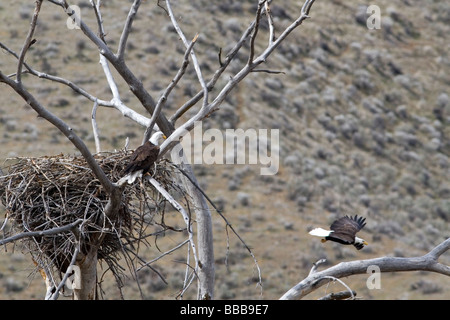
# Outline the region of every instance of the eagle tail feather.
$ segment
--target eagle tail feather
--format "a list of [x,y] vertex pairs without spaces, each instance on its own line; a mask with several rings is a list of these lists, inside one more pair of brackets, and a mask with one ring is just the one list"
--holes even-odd
[[142,170],[138,170],[138,171],[127,174],[117,181],[117,184],[120,186],[124,184],[126,181],[129,185],[130,184],[134,183],[136,179],[142,176]]
[[134,182],[138,177],[142,177],[143,171],[144,170],[140,170],[133,172],[129,174],[127,180],[128,184],[130,184],[134,183]]
[[326,237],[330,235],[333,231],[326,230],[321,228],[315,228],[308,233],[311,235],[321,237]]

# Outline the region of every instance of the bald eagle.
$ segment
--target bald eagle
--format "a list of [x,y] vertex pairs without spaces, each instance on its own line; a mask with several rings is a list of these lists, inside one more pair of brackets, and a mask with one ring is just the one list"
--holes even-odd
[[338,219],[331,224],[330,229],[332,230],[325,230],[321,228],[316,228],[310,231],[309,234],[315,236],[322,237],[322,242],[326,242],[328,240],[340,243],[345,245],[349,245],[351,244],[355,246],[357,250],[361,250],[364,246],[369,244],[363,239],[356,237],[356,233],[362,229],[366,225],[365,218],[359,217],[356,215],[353,217],[345,216]]
[[152,135],[149,141],[146,142],[135,150],[131,156],[128,165],[125,167],[124,172],[125,176],[118,181],[119,185],[125,181],[126,181],[130,184],[134,182],[138,176],[140,177],[147,173],[158,157],[160,149],[159,147],[166,137],[160,130]]

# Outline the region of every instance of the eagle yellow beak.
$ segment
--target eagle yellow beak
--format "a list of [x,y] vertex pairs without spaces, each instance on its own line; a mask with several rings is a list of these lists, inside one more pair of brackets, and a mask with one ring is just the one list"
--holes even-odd
[[365,245],[368,245],[367,241],[363,241],[364,246]]

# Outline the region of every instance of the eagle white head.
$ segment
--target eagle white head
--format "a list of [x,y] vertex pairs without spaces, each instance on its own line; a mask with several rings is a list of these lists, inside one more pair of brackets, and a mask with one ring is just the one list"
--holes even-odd
[[163,132],[159,131],[158,131],[154,133],[149,140],[152,144],[159,146],[162,144],[167,137],[165,136]]

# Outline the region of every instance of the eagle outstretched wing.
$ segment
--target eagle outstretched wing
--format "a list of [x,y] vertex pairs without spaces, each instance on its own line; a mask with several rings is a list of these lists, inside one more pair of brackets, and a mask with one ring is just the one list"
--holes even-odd
[[356,233],[362,229],[366,225],[365,218],[359,217],[356,215],[353,217],[345,216],[333,222],[330,228],[333,232],[330,234],[330,238],[334,238],[336,240],[342,240],[337,242],[346,243],[354,243]]

